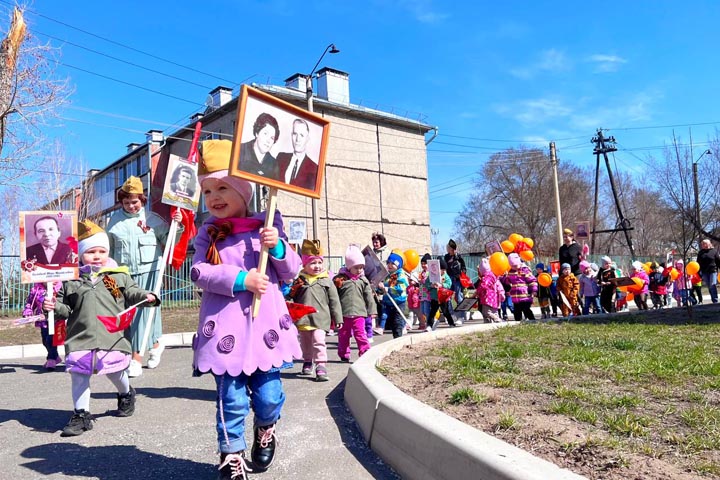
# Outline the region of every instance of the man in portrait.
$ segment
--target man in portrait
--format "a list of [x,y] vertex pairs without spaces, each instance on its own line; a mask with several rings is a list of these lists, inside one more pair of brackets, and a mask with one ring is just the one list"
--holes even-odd
[[70,246],[59,241],[61,233],[57,219],[52,216],[44,216],[35,221],[33,230],[37,243],[26,248],[26,260],[35,260],[40,264],[64,264],[73,263],[73,252]]
[[311,190],[315,190],[318,172],[318,165],[306,154],[306,150],[309,138],[309,125],[304,119],[296,118],[293,122],[291,135],[292,135],[293,152],[287,153],[279,153],[277,157],[278,165],[281,175],[281,180],[288,184]]
[[195,174],[192,168],[186,165],[181,165],[176,168],[171,179],[170,187],[172,192],[180,196],[191,198],[195,196],[196,187]]

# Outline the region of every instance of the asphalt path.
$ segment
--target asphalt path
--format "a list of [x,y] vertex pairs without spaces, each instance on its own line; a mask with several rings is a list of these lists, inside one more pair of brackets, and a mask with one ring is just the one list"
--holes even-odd
[[[127,418],[114,417],[117,406],[116,390],[107,378],[95,376],[91,381],[92,394],[90,408],[96,419],[93,430],[77,437],[63,438],[60,433],[72,414],[70,376],[61,369],[48,373],[42,368],[43,358],[31,358],[0,361],[0,480],[65,479],[130,480],[137,479],[215,479],[218,459],[215,429],[215,383],[210,375],[191,377],[192,352],[189,346],[167,347],[160,366],[154,370],[145,369],[142,376],[131,380],[138,393],[135,415]],[[313,378],[299,375],[300,363],[283,373],[283,382],[287,397],[282,418],[278,424],[279,443],[276,460],[269,470],[261,474],[251,474],[249,478],[266,479],[395,479],[399,478],[366,444],[344,403],[344,382],[349,364],[340,362],[337,356],[337,337],[328,337],[329,382],[315,382]],[[250,445],[252,432],[250,420],[246,434]],[[375,342],[388,340],[392,335],[386,334]],[[353,342],[353,360],[357,357]]]

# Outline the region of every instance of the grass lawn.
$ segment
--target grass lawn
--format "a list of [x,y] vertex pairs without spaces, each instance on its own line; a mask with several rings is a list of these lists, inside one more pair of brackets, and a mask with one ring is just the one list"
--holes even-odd
[[385,359],[379,368],[390,380],[407,393],[463,421],[590,478],[617,479],[639,478],[650,479],[720,478],[720,324],[682,325],[548,323],[527,324],[412,346]]

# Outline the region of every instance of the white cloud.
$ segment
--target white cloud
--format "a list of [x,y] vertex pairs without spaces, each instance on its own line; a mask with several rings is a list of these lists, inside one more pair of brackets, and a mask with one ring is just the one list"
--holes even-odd
[[401,0],[400,5],[410,11],[414,16],[416,20],[422,23],[431,24],[439,23],[451,17],[450,14],[438,11],[432,6],[432,0]]
[[522,100],[509,104],[495,106],[495,111],[500,114],[514,119],[520,123],[527,125],[532,125],[543,124],[546,120],[553,119],[560,117],[569,117],[572,113],[572,108],[563,103],[561,100],[553,98],[541,98],[537,99]]
[[518,78],[525,79],[534,78],[537,74],[545,72],[564,72],[570,70],[572,65],[565,53],[556,49],[549,49],[541,52],[535,61],[527,65],[511,69],[510,74]]
[[609,73],[618,71],[622,65],[628,62],[626,59],[616,55],[599,54],[589,55],[586,61],[594,64],[594,73]]

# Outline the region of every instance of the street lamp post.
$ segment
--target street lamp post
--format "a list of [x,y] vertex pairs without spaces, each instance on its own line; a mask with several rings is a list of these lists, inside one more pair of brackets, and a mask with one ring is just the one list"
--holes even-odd
[[[306,88],[307,110],[313,113],[313,86],[312,79],[316,69],[324,57],[328,53],[335,54],[340,52],[340,50],[336,48],[335,44],[329,44],[326,48],[306,78]],[[311,201],[313,239],[318,240],[318,224],[317,201],[314,197]]]
[[699,197],[698,180],[697,165],[701,158],[706,155],[711,155],[712,153],[710,149],[707,149],[693,162],[692,167],[694,195],[695,221],[695,227],[696,237],[698,237],[698,242],[700,241],[699,237],[702,229],[700,212]]

